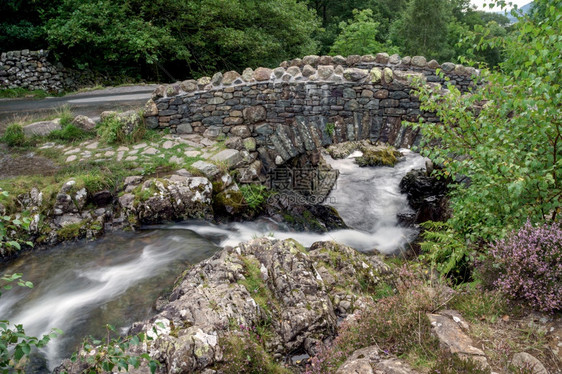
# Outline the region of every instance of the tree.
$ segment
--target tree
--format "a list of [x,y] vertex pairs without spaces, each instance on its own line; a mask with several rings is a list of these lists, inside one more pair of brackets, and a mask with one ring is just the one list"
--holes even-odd
[[442,0],[411,0],[401,18],[393,23],[391,34],[393,43],[398,46],[403,54],[410,55],[422,55],[432,58],[441,58],[445,57],[443,51],[446,47],[447,37],[447,26],[451,16],[450,2]]
[[337,37],[331,49],[331,54],[346,56],[356,54],[361,55],[372,54],[384,51],[383,45],[376,40],[380,23],[375,21],[372,10],[367,9],[362,11],[354,10],[354,16],[353,20],[347,21],[342,21],[339,26],[341,31]]
[[2,0],[0,3],[0,51],[18,50],[25,49],[39,49],[48,47],[45,38],[44,19],[49,17],[59,4],[60,0],[41,1],[31,0]]
[[128,1],[118,0],[63,0],[57,15],[47,23],[47,33],[51,48],[57,51],[63,60],[76,65],[95,67],[100,70],[134,73],[146,75],[164,66],[177,79],[223,70],[242,69],[248,66],[274,65],[282,60],[317,52],[317,44],[310,36],[320,27],[315,13],[296,0],[203,0],[197,1],[171,0],[132,0]]
[[[463,95],[453,86],[449,86],[450,94],[442,95],[425,86],[419,89],[422,110],[434,111],[442,121],[438,123],[418,123],[425,140],[424,154],[443,166],[447,174],[468,177],[470,183],[458,185],[451,198],[453,216],[448,222],[449,231],[440,238],[442,242],[425,245],[434,258],[438,258],[446,243],[453,243],[457,250],[464,242],[477,247],[482,244],[502,237],[511,230],[520,228],[529,218],[531,223],[549,223],[559,220],[562,209],[562,64],[562,0],[536,0],[539,6],[544,6],[545,12],[542,18],[522,17],[514,26],[514,32],[506,36],[480,40],[472,47],[477,51],[489,48],[501,48],[505,59],[496,71],[487,71],[484,83],[470,95]],[[448,255],[441,260],[454,262],[463,257],[458,250],[454,256]],[[439,145],[430,147],[426,145],[437,140]]]

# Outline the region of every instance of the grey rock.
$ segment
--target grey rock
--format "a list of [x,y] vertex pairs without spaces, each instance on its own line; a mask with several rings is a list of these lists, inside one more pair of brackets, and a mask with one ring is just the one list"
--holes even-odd
[[151,179],[144,182],[140,191],[140,196],[146,196],[142,193],[149,190],[152,194],[147,198],[141,199],[136,206],[131,206],[130,197],[124,198],[125,194],[119,200],[128,215],[134,214],[140,223],[145,224],[151,224],[172,221],[184,220],[190,218],[209,219],[212,215],[211,197],[213,188],[211,183],[207,178],[199,177],[190,177],[175,174],[163,180],[155,179]]
[[196,162],[192,164],[192,168],[198,170],[211,180],[214,180],[217,176],[221,174],[221,172],[219,168],[214,164],[204,161],[196,161]]
[[93,120],[86,116],[82,115],[77,115],[72,122],[75,126],[85,131],[92,131],[96,127],[96,123]]
[[518,368],[531,370],[531,374],[549,374],[547,370],[544,366],[538,359],[531,355],[525,352],[521,352],[514,355],[512,361],[512,365]]
[[388,62],[393,65],[395,65],[400,64],[401,60],[400,56],[398,54],[394,54],[389,57],[389,61]]
[[435,60],[433,59],[431,60],[427,63],[427,66],[432,69],[436,69],[440,67],[439,63]]
[[256,106],[244,108],[243,112],[243,116],[247,123],[249,124],[253,124],[258,122],[263,121],[266,119],[266,111],[264,107],[260,105],[261,106]]
[[220,72],[216,72],[211,79],[211,84],[215,85],[213,86],[218,86],[221,84],[223,77],[222,73]]
[[369,73],[365,70],[353,68],[349,68],[344,70],[343,75],[345,79],[352,81],[359,81],[367,77]]
[[389,55],[386,53],[377,53],[375,58],[375,62],[382,64],[387,64],[389,61]]
[[320,65],[319,64],[317,73],[320,80],[329,80],[329,78],[333,75],[334,71],[334,67],[330,65]]
[[189,134],[193,133],[193,129],[190,123],[181,123],[177,126],[176,131],[179,134]]
[[426,67],[427,65],[427,61],[425,57],[423,56],[414,56],[411,61],[411,63],[413,66],[420,67]]
[[225,163],[229,168],[237,164],[242,160],[242,156],[239,151],[232,149],[227,149],[222,151],[211,157],[211,160],[221,163]]
[[430,321],[433,333],[436,335],[440,342],[440,345],[451,353],[456,354],[463,359],[470,359],[476,361],[484,368],[489,367],[485,354],[481,349],[474,347],[472,339],[464,333],[461,327],[463,324],[454,315],[448,314],[429,314],[427,315]]
[[241,137],[242,138],[246,138],[251,136],[251,132],[248,126],[247,126],[241,125],[243,126],[235,126],[231,128],[230,132],[235,136]]
[[23,131],[26,136],[35,136],[33,135],[41,136],[45,136],[56,130],[61,130],[61,124],[57,121],[41,121],[43,122],[38,122],[27,125],[23,127]]
[[307,78],[316,73],[316,70],[310,65],[305,65],[302,69],[302,75]]
[[442,70],[446,72],[450,72],[454,70],[456,65],[450,62],[446,62],[441,65]]

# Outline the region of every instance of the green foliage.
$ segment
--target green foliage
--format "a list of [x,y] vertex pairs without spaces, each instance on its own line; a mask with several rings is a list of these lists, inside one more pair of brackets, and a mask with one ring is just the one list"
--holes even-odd
[[[419,89],[422,110],[433,112],[441,119],[441,123],[420,123],[415,126],[421,128],[424,140],[422,153],[443,166],[448,174],[467,177],[470,182],[456,186],[450,200],[453,212],[445,233],[450,239],[441,243],[447,250],[434,248],[439,253],[448,254],[443,257],[437,254],[431,255],[442,261],[445,270],[451,268],[448,263],[456,263],[462,258],[458,249],[459,244],[478,245],[483,241],[493,240],[522,225],[529,218],[533,223],[556,221],[562,208],[562,186],[561,182],[562,158],[562,61],[558,56],[562,46],[562,1],[538,0],[537,4],[548,4],[544,19],[524,18],[514,25],[516,32],[504,38],[481,39],[474,49],[502,47],[506,60],[500,64],[501,72],[488,72],[486,78],[488,83],[481,86],[470,95],[463,95],[453,86],[448,86],[450,93],[441,95],[426,86]],[[426,146],[438,140],[439,145]]]
[[4,0],[0,2],[0,51],[20,50],[26,48],[35,50],[48,47],[45,40],[45,31],[43,27],[43,20],[49,16],[51,11],[58,6],[60,0],[41,1],[33,0]]
[[77,127],[73,124],[69,124],[65,126],[60,130],[56,130],[50,133],[47,137],[50,140],[58,140],[67,142],[71,142],[88,138],[93,136],[93,133],[89,133]]
[[332,137],[333,137],[335,130],[335,123],[327,123],[326,127],[326,131],[329,136]]
[[272,317],[272,309],[278,309],[278,306],[275,302],[275,298],[271,291],[267,286],[262,279],[259,264],[257,260],[244,257],[243,259],[245,274],[245,279],[239,281],[240,284],[244,286],[261,309],[265,312],[268,317]]
[[441,273],[462,280],[466,279],[469,274],[468,268],[473,261],[473,256],[467,245],[449,223],[443,222],[426,221],[420,225],[426,230],[422,233],[423,241],[419,244],[422,251],[421,259],[429,262]]
[[257,184],[248,184],[241,186],[240,190],[245,201],[251,209],[255,210],[260,208],[267,200],[271,195],[271,191],[265,186]]
[[482,368],[481,363],[472,359],[463,357],[463,359],[456,354],[440,357],[431,369],[430,373],[441,374],[455,374],[459,373],[472,374],[490,374],[491,370],[488,368]]
[[136,113],[129,118],[125,118],[115,115],[110,116],[99,123],[97,127],[97,133],[101,140],[109,144],[129,144],[138,142],[146,135],[146,127],[141,123],[140,116]]
[[24,146],[26,143],[25,135],[23,129],[21,125],[17,123],[8,126],[5,131],[1,139],[1,141],[12,147],[20,146]]
[[515,313],[516,311],[512,306],[507,304],[506,299],[497,291],[492,291],[484,290],[479,287],[471,287],[471,285],[466,285],[460,289],[458,294],[454,297],[449,306],[453,309],[458,311],[462,316],[475,323],[484,320],[494,323],[507,313]]
[[451,9],[449,1],[437,0],[411,0],[401,18],[393,24],[392,37],[393,42],[400,47],[401,52],[406,55],[422,55],[431,58],[445,58],[451,56],[445,56],[443,52],[446,48],[447,30]]
[[56,50],[64,62],[71,63],[79,67],[88,67],[112,73],[124,73],[129,75],[148,74],[159,76],[161,70],[167,74],[171,73],[177,76],[198,75],[224,69],[242,69],[248,66],[273,65],[284,59],[316,52],[316,42],[309,36],[318,29],[318,22],[314,13],[296,0],[273,0],[242,2],[236,0],[168,1],[160,0],[154,1],[134,0],[126,3],[116,0],[87,1],[75,0],[62,0],[56,16],[51,18],[46,24],[47,37],[51,49]]
[[[0,255],[4,256],[6,254],[16,250],[21,250],[22,243],[32,247],[32,243],[18,238],[18,231],[29,231],[30,219],[26,217],[22,218],[13,218],[10,216],[0,214]],[[7,192],[0,189],[0,198],[6,198],[9,196]],[[12,235],[15,231],[17,237],[13,238]]]
[[71,359],[74,362],[79,362],[87,364],[88,368],[81,373],[88,374],[95,374],[103,372],[114,372],[129,371],[129,369],[139,368],[143,361],[146,361],[151,373],[154,374],[160,365],[158,361],[152,359],[148,353],[137,355],[131,353],[130,349],[153,339],[150,335],[142,333],[131,337],[123,338],[111,339],[110,335],[115,332],[115,328],[110,325],[106,325],[107,337],[105,342],[91,337],[84,341],[82,347],[81,354],[74,354]]
[[223,350],[223,363],[219,367],[219,372],[227,374],[237,374],[241,373],[256,374],[262,373],[265,374],[289,374],[290,371],[277,364],[267,352],[264,346],[264,341],[257,328],[248,328],[244,326],[240,326],[240,332],[233,332],[220,339],[220,345]]
[[[3,373],[25,373],[25,370],[20,367],[21,363],[25,363],[25,360],[31,352],[32,348],[41,348],[46,346],[49,341],[63,332],[57,329],[53,329],[51,333],[39,338],[33,337],[26,335],[23,326],[19,324],[11,327],[9,321],[5,320],[0,320],[0,371]],[[32,282],[21,280],[22,273],[16,273],[11,275],[3,275],[0,279],[0,296],[2,295],[1,290],[10,290],[13,282],[17,282],[18,286],[32,288],[33,286]]]
[[0,98],[18,98],[27,97],[25,98],[31,97],[40,99],[49,96],[49,93],[43,90],[28,90],[21,88],[12,88],[10,89],[0,89]]
[[361,11],[353,10],[353,19],[348,21],[343,21],[338,25],[341,31],[337,37],[331,49],[331,54],[346,56],[356,54],[361,55],[374,54],[383,50],[382,44],[376,40],[380,23],[376,22],[371,9],[366,9]]

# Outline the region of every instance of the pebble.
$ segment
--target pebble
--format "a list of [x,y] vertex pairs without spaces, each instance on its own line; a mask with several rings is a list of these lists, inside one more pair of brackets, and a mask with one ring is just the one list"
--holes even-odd
[[142,152],[142,154],[147,155],[155,155],[160,152],[156,149],[152,147],[150,147]]
[[80,149],[79,148],[75,148],[70,150],[69,150],[64,153],[65,155],[69,155],[74,154],[80,152]]
[[77,160],[78,157],[75,155],[70,155],[66,160],[67,164],[68,162],[72,162],[76,160]]
[[170,149],[177,145],[176,143],[170,140],[166,140],[162,145],[162,148],[165,149]]
[[138,150],[139,149],[144,148],[148,145],[145,143],[139,143],[141,144],[134,145],[133,148]]

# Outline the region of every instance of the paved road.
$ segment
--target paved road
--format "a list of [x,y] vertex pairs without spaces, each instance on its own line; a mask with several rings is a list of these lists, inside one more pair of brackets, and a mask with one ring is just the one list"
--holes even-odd
[[69,95],[62,97],[50,97],[43,99],[0,99],[0,133],[6,125],[18,118],[27,117],[38,118],[49,114],[62,106],[67,105],[75,115],[81,114],[96,119],[104,110],[125,110],[142,106],[150,97],[157,85],[141,85],[137,86],[130,86],[110,88],[82,93]]

